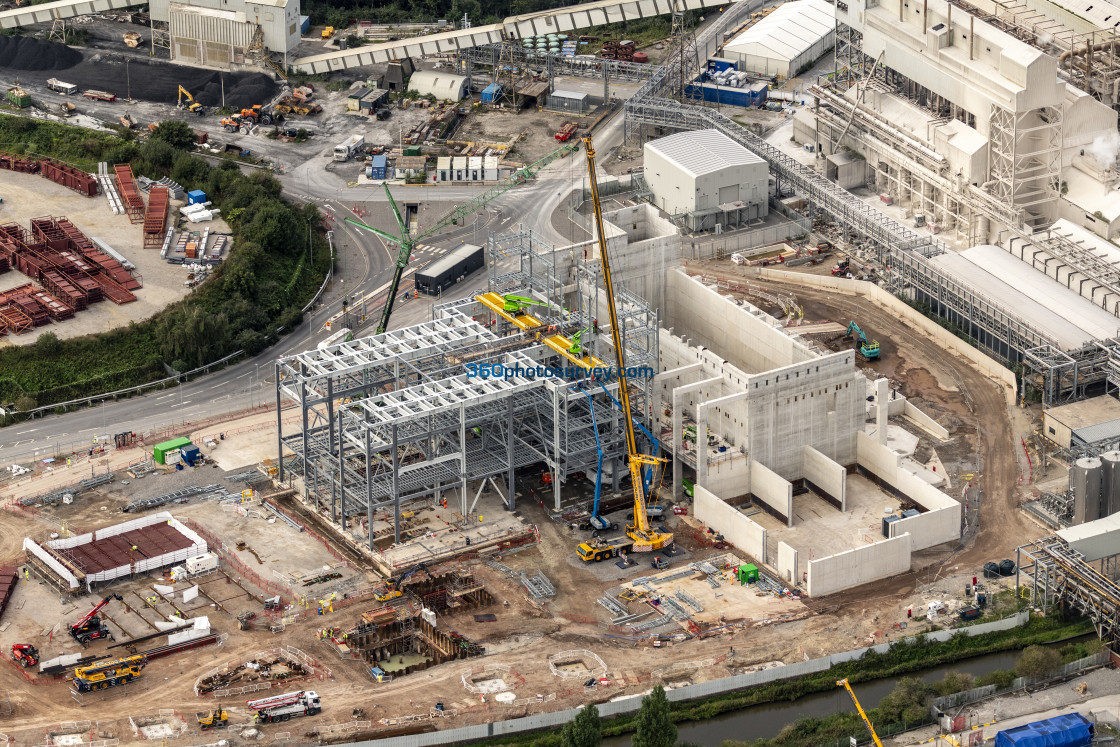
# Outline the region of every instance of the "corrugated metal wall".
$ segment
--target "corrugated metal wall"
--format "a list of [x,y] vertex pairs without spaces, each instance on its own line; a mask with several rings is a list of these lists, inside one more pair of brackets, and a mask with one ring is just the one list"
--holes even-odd
[[229,67],[231,63],[242,64],[245,60],[245,52],[253,38],[254,24],[234,21],[228,18],[196,12],[180,12],[173,5],[170,11],[170,29],[175,59],[200,66]]

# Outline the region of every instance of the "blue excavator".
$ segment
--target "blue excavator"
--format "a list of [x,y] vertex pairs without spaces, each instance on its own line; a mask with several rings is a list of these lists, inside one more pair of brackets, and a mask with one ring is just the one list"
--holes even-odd
[[859,349],[864,358],[868,360],[878,359],[880,354],[880,347],[879,342],[875,340],[869,341],[866,335],[853,319],[849,324],[847,329],[846,336],[850,338],[854,335],[859,341]]

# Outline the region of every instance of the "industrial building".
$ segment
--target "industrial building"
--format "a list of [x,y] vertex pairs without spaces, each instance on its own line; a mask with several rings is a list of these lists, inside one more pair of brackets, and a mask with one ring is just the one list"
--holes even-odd
[[769,210],[769,168],[764,160],[716,130],[700,130],[673,134],[647,143],[644,147],[645,166],[644,177],[652,193],[652,203],[671,216],[687,216],[690,224],[734,226],[765,217]]
[[1102,443],[1120,442],[1120,400],[1111,395],[1103,395],[1065,405],[1046,409],[1043,414],[1043,430],[1045,438],[1061,449],[1075,449]]
[[421,96],[433,95],[437,101],[449,101],[458,102],[467,96],[468,88],[466,77],[453,74],[442,71],[428,70],[420,70],[412,74],[408,82],[408,88],[415,91]]
[[301,41],[299,0],[192,0],[188,3],[171,0],[154,0],[149,6],[153,24],[153,45],[169,47],[172,60],[195,66],[227,70],[258,66],[271,52],[279,55],[285,62]]
[[811,66],[833,48],[835,27],[834,6],[825,0],[794,0],[780,5],[762,19],[745,30],[724,47],[723,57],[737,61],[739,70],[784,78],[794,77]]

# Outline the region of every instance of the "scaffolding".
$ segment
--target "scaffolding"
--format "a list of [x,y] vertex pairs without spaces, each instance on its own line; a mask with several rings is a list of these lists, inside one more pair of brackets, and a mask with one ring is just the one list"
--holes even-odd
[[[354,518],[364,515],[367,529],[374,524],[374,512],[392,511],[394,542],[401,542],[402,506],[413,501],[457,500],[457,511],[465,516],[472,513],[485,482],[503,484],[505,509],[516,510],[516,471],[540,463],[551,473],[555,508],[560,510],[560,486],[573,475],[595,469],[600,441],[606,460],[620,461],[625,450],[617,400],[618,380],[573,364],[545,342],[545,335],[571,335],[583,329],[582,345],[598,360],[611,359],[597,351],[611,338],[598,329],[598,263],[578,260],[573,253],[559,251],[523,231],[488,238],[489,291],[537,298],[542,303],[538,330],[517,327],[482,301],[483,295],[436,306],[431,321],[282,358],[276,363],[278,452],[292,451],[297,461],[280,467],[302,474],[304,501],[345,533],[361,528]],[[621,294],[619,313],[628,366],[657,368],[657,314],[633,294]],[[648,423],[651,376],[634,381],[631,396]],[[299,428],[286,434],[280,414],[285,401],[299,406]],[[577,260],[558,270],[559,256]],[[368,531],[368,549],[374,550],[374,532]],[[614,491],[623,470],[614,469]]]

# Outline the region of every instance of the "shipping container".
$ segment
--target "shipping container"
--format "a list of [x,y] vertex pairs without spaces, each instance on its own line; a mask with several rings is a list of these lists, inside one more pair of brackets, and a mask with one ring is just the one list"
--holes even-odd
[[1094,724],[1079,713],[1067,713],[1044,720],[997,732],[995,739],[995,747],[1087,747],[1092,743],[1095,732]]
[[16,87],[8,88],[7,95],[7,100],[14,106],[18,108],[25,108],[31,104],[31,97],[23,89]]
[[503,90],[502,86],[497,83],[490,83],[483,91],[481,95],[481,103],[493,103],[499,100],[501,97]]
[[422,154],[420,146],[408,146],[403,149],[402,154],[404,156],[421,156]]
[[484,249],[478,246],[464,244],[415,273],[415,283],[417,290],[428,295],[438,295],[445,289],[449,288],[484,266]]
[[157,444],[153,448],[153,457],[156,462],[164,465],[168,452],[177,451],[183,447],[191,444],[190,438],[182,437]]
[[370,166],[369,177],[373,179],[383,179],[387,178],[387,157],[384,155],[377,155],[372,157]]

